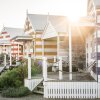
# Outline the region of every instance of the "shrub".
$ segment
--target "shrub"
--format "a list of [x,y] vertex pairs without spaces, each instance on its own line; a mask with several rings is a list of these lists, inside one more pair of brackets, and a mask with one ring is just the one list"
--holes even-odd
[[[1,74],[0,79],[0,89],[2,89],[12,87],[19,87],[24,85],[24,80],[28,75],[27,76],[28,72],[27,67],[27,63],[25,62],[23,63],[19,66],[16,68],[11,69],[13,70],[9,70]],[[34,62],[34,65],[32,62],[32,76],[33,76],[37,74],[42,72],[40,65],[39,66],[38,62]]]
[[33,67],[32,65],[31,74],[33,76],[37,74],[40,74],[41,72],[41,71],[40,67],[34,65]]
[[14,68],[16,69],[9,70],[1,75],[0,78],[0,88],[4,88],[15,87],[19,87],[23,85],[24,83],[25,72],[27,72],[23,69],[25,68],[20,67],[18,68]]
[[2,91],[1,95],[4,97],[20,97],[28,95],[30,92],[28,88],[26,87],[20,87],[18,88],[9,88],[7,89]]
[[41,61],[39,61],[35,60],[37,61],[32,61],[31,73],[32,75],[33,76],[37,74],[40,74],[42,71],[42,67],[41,63],[42,65]]
[[12,63],[13,64],[15,65],[16,64],[16,60],[13,60]]

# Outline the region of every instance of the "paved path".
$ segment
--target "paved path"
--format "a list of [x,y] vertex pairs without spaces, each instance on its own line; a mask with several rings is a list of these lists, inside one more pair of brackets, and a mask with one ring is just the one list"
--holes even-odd
[[17,98],[7,98],[1,97],[1,94],[0,96],[0,100],[100,100],[98,99],[47,99],[43,98],[43,95],[39,95],[33,94],[25,97]]

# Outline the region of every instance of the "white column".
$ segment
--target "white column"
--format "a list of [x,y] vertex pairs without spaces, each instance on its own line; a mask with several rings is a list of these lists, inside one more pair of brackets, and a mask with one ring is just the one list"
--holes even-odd
[[44,81],[47,81],[47,58],[45,57],[43,57],[43,75]]
[[18,61],[19,59],[19,47],[20,47],[18,42]]
[[23,42],[23,58],[25,58],[25,44]]
[[34,62],[36,57],[35,56],[35,39],[34,42]]
[[62,57],[59,57],[59,80],[62,80],[63,79],[62,72]]
[[31,79],[31,57],[32,56],[28,55],[28,79]]
[[60,39],[58,34],[57,39],[57,57],[59,57],[59,45]]
[[4,66],[6,66],[6,54],[4,54]]
[[87,56],[87,50],[88,52],[87,48],[88,50],[87,45],[87,37],[86,39],[85,46],[86,50],[85,53],[86,51],[85,57],[86,55],[86,69],[88,67],[87,64],[87,59],[88,61]]
[[70,21],[69,23],[69,80],[72,80],[72,37],[71,28]]
[[42,57],[44,57],[44,40],[42,40]]
[[12,57],[11,50],[11,46],[10,48],[10,67],[12,64]]
[[10,67],[12,64],[12,55],[10,51]]
[[18,55],[16,53],[16,63],[18,60]]

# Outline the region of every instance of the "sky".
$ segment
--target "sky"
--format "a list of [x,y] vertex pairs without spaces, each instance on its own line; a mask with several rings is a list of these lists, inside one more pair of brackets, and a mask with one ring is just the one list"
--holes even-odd
[[70,14],[71,12],[71,16],[73,13],[73,16],[77,14],[79,14],[81,16],[86,16],[86,12],[87,0],[0,0],[0,30],[1,30],[3,26],[8,27],[10,27],[23,28],[24,26],[26,16],[26,12],[28,9],[28,13],[35,14],[33,13],[38,14],[48,14],[48,13],[52,15],[66,15],[66,16]]

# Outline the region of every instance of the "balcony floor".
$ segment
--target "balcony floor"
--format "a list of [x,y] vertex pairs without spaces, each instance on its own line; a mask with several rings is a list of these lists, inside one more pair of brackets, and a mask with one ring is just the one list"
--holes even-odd
[[[85,73],[73,72],[72,75],[72,81],[75,82],[75,81],[78,82],[95,82],[95,81],[89,73]],[[57,72],[48,72],[48,76],[47,74],[48,77],[48,81],[57,81],[55,82],[59,81],[66,82],[70,82],[69,77],[69,73],[67,72],[63,72],[63,80],[59,80],[59,73]],[[35,76],[32,78],[37,78],[41,77],[42,79],[42,74],[41,76],[40,74]]]

